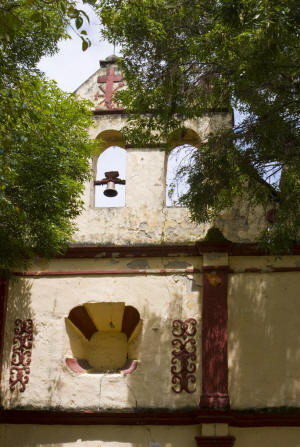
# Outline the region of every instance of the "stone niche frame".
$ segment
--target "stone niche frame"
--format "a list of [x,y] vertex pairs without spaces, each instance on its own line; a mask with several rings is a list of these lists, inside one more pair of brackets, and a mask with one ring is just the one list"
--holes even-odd
[[72,308],[67,318],[65,318],[66,330],[69,337],[71,348],[74,358],[66,358],[66,364],[68,368],[77,373],[110,373],[120,372],[127,375],[136,369],[138,363],[135,357],[136,351],[133,342],[141,332],[142,322],[138,310],[132,306],[126,306],[124,302],[88,302]]

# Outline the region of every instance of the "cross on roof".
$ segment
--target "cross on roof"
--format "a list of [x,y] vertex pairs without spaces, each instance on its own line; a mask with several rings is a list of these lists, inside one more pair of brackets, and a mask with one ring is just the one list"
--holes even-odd
[[[103,85],[99,85],[100,90],[104,93],[105,97],[104,101],[107,108],[108,109],[122,110],[122,107],[114,107],[112,101],[113,94],[119,89],[124,86],[122,74],[115,74],[115,67],[108,67],[106,71],[106,75],[98,76],[97,81],[100,84],[106,84],[104,89]],[[95,99],[98,99],[99,95],[97,93]],[[118,83],[114,88],[114,86],[118,81]]]

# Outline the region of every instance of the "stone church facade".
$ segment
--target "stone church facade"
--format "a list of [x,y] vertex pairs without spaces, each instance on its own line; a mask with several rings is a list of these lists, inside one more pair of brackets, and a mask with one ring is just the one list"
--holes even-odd
[[[262,251],[254,241],[258,233],[267,222],[263,211],[247,216],[242,205],[219,217],[218,232],[210,230],[211,225],[191,224],[187,208],[165,206],[167,153],[161,148],[137,148],[125,146],[121,131],[126,122],[126,113],[113,99],[114,92],[125,87],[115,56],[101,62],[100,69],[78,88],[76,93],[94,104],[95,126],[90,129],[90,137],[101,140],[102,150],[114,146],[124,147],[127,155],[126,177],[119,187],[126,190],[126,205],[122,207],[95,207],[95,190],[101,182],[96,176],[98,155],[91,161],[94,177],[86,184],[84,196],[85,209],[77,221],[78,229],[73,242],[64,254],[49,260],[37,258],[28,271],[16,272],[13,279],[0,281],[0,353],[1,367],[0,446],[5,447],[193,447],[197,446],[274,447],[300,447],[300,299],[300,247],[294,247],[291,253],[275,258]],[[188,144],[197,147],[214,128],[231,125],[231,113],[221,111],[184,123],[185,131],[173,136],[173,147]],[[113,190],[119,179],[112,164],[110,174],[103,179],[101,188]]]

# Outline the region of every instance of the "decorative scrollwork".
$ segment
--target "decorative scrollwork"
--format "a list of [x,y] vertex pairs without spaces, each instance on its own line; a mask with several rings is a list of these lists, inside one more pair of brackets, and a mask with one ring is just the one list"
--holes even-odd
[[[196,383],[196,378],[194,374],[196,371],[196,342],[194,338],[197,331],[196,325],[197,323],[195,319],[191,318],[184,321],[178,320],[174,320],[173,323],[172,333],[176,338],[172,340],[172,345],[178,349],[172,351],[171,369],[172,377],[172,392],[179,393],[184,390],[188,393],[192,393],[196,391],[196,387],[190,388],[190,385]],[[181,337],[184,341],[180,340]]]
[[196,326],[197,322],[194,318],[190,318],[184,321],[179,320],[175,320],[173,321],[173,325],[172,334],[176,337],[181,337],[185,340],[188,337],[193,337],[196,333]]
[[29,366],[31,362],[31,355],[33,336],[33,321],[30,319],[25,320],[17,319],[15,321],[15,325],[13,343],[10,372],[10,377],[9,381],[10,385],[10,390],[13,391],[15,390],[17,383],[20,383],[20,391],[24,392],[27,384],[29,381],[30,368]]

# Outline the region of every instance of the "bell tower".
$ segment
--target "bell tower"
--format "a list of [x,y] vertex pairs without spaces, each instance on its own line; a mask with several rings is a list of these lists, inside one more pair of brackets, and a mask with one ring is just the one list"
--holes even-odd
[[[100,62],[100,68],[75,91],[78,96],[91,101],[95,124],[89,130],[90,138],[99,140],[99,150],[91,162],[92,177],[85,185],[83,196],[84,209],[76,222],[76,232],[66,251],[51,259],[36,258],[27,270],[15,272],[11,281],[0,281],[0,346],[1,372],[0,447],[43,446],[64,447],[173,447],[220,446],[259,447],[284,445],[298,447],[300,438],[299,329],[300,247],[278,259],[263,251],[255,241],[263,222],[263,213],[255,213],[246,221],[243,206],[236,207],[219,216],[218,228],[213,228],[211,223],[197,225],[191,222],[188,209],[166,204],[166,170],[168,155],[163,147],[133,147],[128,145],[121,134],[127,120],[126,112],[113,95],[127,86],[114,55]],[[208,134],[222,126],[231,126],[231,112],[220,112],[183,122],[184,130],[165,137],[176,147],[192,146],[197,150]],[[120,170],[117,157],[110,157],[100,177],[97,172],[105,154],[117,146],[126,157],[126,169]],[[94,198],[99,191],[113,201],[125,190],[125,202],[118,206],[100,206]]]

